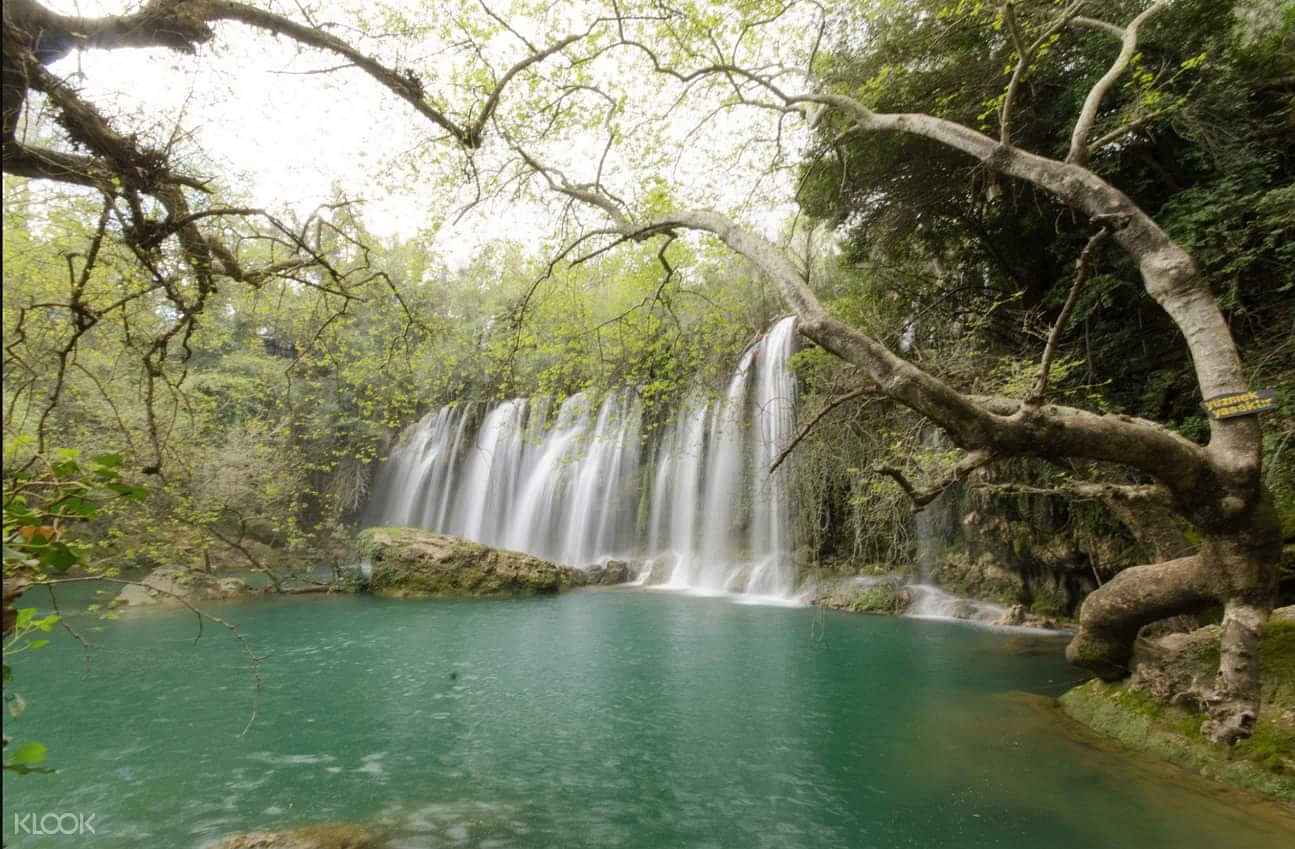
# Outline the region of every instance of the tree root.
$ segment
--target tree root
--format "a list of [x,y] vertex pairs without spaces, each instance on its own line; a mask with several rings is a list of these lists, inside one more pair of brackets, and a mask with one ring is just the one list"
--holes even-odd
[[1073,664],[1092,671],[1104,680],[1112,681],[1128,676],[1134,642],[1140,629],[1151,622],[1204,607],[1216,599],[1215,589],[1201,556],[1191,556],[1175,560],[1131,567],[1091,593],[1080,606],[1078,631],[1066,650],[1067,659]]

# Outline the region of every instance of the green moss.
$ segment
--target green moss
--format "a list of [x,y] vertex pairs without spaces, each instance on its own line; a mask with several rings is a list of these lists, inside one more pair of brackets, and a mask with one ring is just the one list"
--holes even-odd
[[959,553],[946,556],[934,577],[937,584],[955,594],[1009,605],[1025,602],[1025,589],[1024,582],[1020,575],[998,566],[988,555],[974,560],[965,554]]
[[1209,742],[1200,733],[1201,717],[1180,708],[1162,705],[1146,695],[1121,684],[1109,684],[1095,679],[1064,694],[1060,700],[1064,711],[1076,720],[1132,749],[1144,752],[1221,782],[1289,802],[1295,802],[1295,777],[1287,774],[1282,762],[1289,739],[1278,725],[1270,719],[1262,719],[1252,739],[1232,749]]
[[903,612],[910,602],[908,595],[895,585],[888,583],[879,583],[874,585],[862,587],[855,585],[839,587],[816,600],[816,604],[833,609],[856,613],[867,613],[893,615]]
[[1261,644],[1261,673],[1263,677],[1265,702],[1287,709],[1295,709],[1295,620],[1270,620],[1266,625]]
[[1236,754],[1254,763],[1266,771],[1276,774],[1285,774],[1288,770],[1287,765],[1295,756],[1295,734],[1271,722],[1259,722],[1252,737],[1238,743],[1235,748]]
[[[1211,743],[1201,731],[1204,716],[1194,711],[1162,703],[1145,692],[1131,688],[1126,684],[1107,684],[1095,680],[1067,692],[1060,700],[1068,715],[1132,748],[1144,751],[1229,784],[1295,802],[1295,728],[1290,715],[1295,706],[1295,620],[1271,620],[1266,627],[1260,650],[1263,679],[1263,707],[1252,736],[1230,748]],[[1218,641],[1198,640],[1185,647],[1183,660],[1199,670],[1216,670],[1219,660]]]
[[1046,582],[1031,586],[1032,598],[1028,609],[1033,613],[1042,616],[1054,618],[1060,618],[1066,616],[1069,611],[1069,597],[1064,588],[1054,583]]
[[380,834],[358,826],[342,824],[311,826],[300,829],[297,833],[303,840],[321,849],[378,849],[387,845],[387,840]]

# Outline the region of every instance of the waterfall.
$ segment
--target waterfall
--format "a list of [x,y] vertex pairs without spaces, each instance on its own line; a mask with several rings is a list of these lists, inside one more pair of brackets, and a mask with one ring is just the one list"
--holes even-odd
[[609,394],[595,409],[585,393],[568,396],[553,416],[547,398],[514,399],[489,405],[469,403],[442,407],[408,429],[379,472],[368,514],[373,523],[416,526],[529,553],[582,569],[609,559],[663,560],[670,586],[713,592],[738,592],[787,598],[795,589],[790,493],[785,467],[770,475],[767,470],[792,437],[798,388],[788,363],[797,343],[793,318],[788,317],[744,352],[722,395],[716,398],[697,388],[650,441],[642,437],[643,406],[631,387]]

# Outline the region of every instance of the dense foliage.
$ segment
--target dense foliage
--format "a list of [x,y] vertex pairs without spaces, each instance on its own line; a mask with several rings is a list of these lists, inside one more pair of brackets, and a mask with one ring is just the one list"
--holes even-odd
[[[49,454],[51,446],[75,445],[85,453],[118,452],[124,475],[136,484],[152,480],[146,507],[107,505],[92,522],[99,563],[123,568],[181,562],[198,567],[247,567],[276,575],[340,556],[366,500],[375,465],[404,426],[443,404],[472,399],[605,392],[628,384],[638,387],[651,423],[660,420],[687,388],[720,380],[740,350],[779,313],[773,294],[753,298],[750,273],[697,246],[679,240],[661,254],[652,245],[605,254],[573,266],[549,267],[550,248],[527,251],[517,244],[492,244],[462,268],[447,268],[417,240],[386,243],[366,235],[363,261],[376,277],[366,288],[342,297],[321,286],[290,283],[222,290],[151,387],[141,356],[167,317],[167,304],[124,258],[101,258],[81,290],[79,304],[92,313],[125,297],[136,304],[119,322],[80,329],[64,308],[71,257],[95,236],[97,210],[76,198],[42,198],[21,180],[6,178],[4,286],[6,443],[13,469]],[[149,469],[156,448],[164,459],[159,469]],[[340,249],[335,262],[360,262]]]
[[[1094,136],[1093,166],[1154,217],[1197,258],[1222,304],[1250,366],[1252,386],[1276,389],[1281,411],[1266,416],[1266,480],[1279,502],[1288,540],[1295,532],[1295,360],[1291,318],[1295,295],[1295,86],[1295,9],[1286,4],[1180,2],[1146,29],[1131,72],[1110,96]],[[827,270],[820,288],[840,317],[906,349],[907,355],[965,388],[1020,397],[1036,375],[1039,353],[1072,283],[1075,261],[1091,232],[1054,198],[1022,182],[1005,182],[949,148],[908,134],[842,133],[842,122],[824,119],[802,169],[804,209],[838,228],[843,251],[840,263]],[[823,57],[822,74],[847,81],[871,106],[886,112],[924,111],[998,135],[1003,97],[1013,64],[1002,6],[989,3],[918,0],[914,2],[858,4],[842,22],[838,47]],[[1164,312],[1147,296],[1131,262],[1108,250],[1083,290],[1062,338],[1058,388],[1080,405],[1164,422],[1203,442],[1208,431],[1185,348]],[[909,415],[876,405],[825,425],[813,487],[852,495],[835,503],[853,508],[854,555],[894,557],[893,542],[910,551],[901,498],[886,482],[833,470],[865,468],[897,453],[910,456],[919,474],[945,460]],[[1074,114],[1119,47],[1106,32],[1072,28],[1050,37],[1026,76],[1012,115],[1012,141],[1030,150],[1064,156]],[[840,366],[827,357],[806,372],[821,404],[850,383]],[[1055,15],[1058,3],[1019,4],[1019,25],[1028,44]],[[1145,4],[1119,1],[1086,4],[1083,13],[1104,20],[1127,20]],[[1071,505],[1072,519],[1111,533],[1122,532],[1108,514]],[[995,511],[1030,514],[1019,499],[996,499]],[[1058,477],[1079,471],[1036,465],[1026,476]],[[1115,565],[1129,565],[1150,552],[1131,544]],[[819,516],[823,528],[842,529],[835,516]]]

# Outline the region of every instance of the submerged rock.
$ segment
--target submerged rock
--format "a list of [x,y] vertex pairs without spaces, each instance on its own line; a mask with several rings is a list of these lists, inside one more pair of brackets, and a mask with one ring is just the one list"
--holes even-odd
[[115,605],[135,607],[158,606],[178,606],[186,602],[197,602],[240,598],[251,594],[253,590],[243,579],[231,576],[221,577],[206,572],[168,566],[156,569],[141,580],[139,585],[128,586],[118,594],[115,601]]
[[494,548],[462,539],[413,528],[378,527],[366,529],[359,536],[360,553],[372,563],[368,589],[375,594],[394,597],[498,597],[557,593],[563,586],[580,585],[585,582],[579,572],[527,554]]
[[267,832],[255,832],[229,836],[207,846],[206,849],[381,849],[389,844],[384,834],[371,829],[351,824],[328,824],[303,827],[287,831]]

